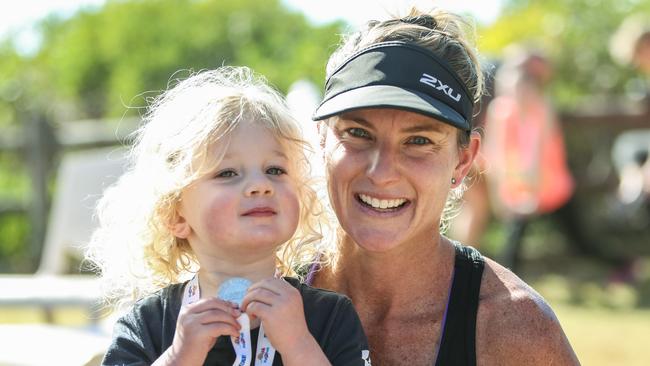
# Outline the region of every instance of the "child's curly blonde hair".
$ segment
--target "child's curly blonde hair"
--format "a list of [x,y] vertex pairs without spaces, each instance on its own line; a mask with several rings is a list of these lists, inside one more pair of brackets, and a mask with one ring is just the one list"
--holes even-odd
[[107,300],[124,306],[168,285],[184,281],[198,270],[199,264],[187,241],[176,237],[171,232],[170,226],[176,218],[178,202],[183,189],[213,169],[222,158],[209,153],[217,143],[226,143],[230,134],[242,120],[253,122],[272,133],[284,147],[294,167],[300,201],[299,225],[296,234],[287,242],[280,245],[276,253],[278,269],[285,275],[296,275],[296,268],[304,268],[315,260],[325,260],[326,247],[321,247],[323,226],[327,223],[317,196],[311,185],[311,168],[304,150],[310,146],[303,138],[299,123],[292,117],[282,96],[268,85],[265,80],[246,67],[222,67],[215,70],[198,72],[183,80],[153,100],[144,119],[143,125],[136,133],[127,170],[118,182],[105,191],[96,208],[99,224],[90,241],[86,257],[104,281]]

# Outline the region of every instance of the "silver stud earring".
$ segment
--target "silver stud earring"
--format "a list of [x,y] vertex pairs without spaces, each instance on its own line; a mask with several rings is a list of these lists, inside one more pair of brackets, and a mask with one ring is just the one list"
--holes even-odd
[[456,184],[457,180],[456,182],[456,178],[451,178],[451,182],[452,184]]

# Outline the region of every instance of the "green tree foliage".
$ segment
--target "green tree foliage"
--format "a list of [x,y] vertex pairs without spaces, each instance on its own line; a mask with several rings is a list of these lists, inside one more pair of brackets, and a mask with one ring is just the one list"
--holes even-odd
[[297,79],[308,79],[318,84],[323,84],[327,57],[337,43],[344,24],[339,22],[318,26],[309,23],[303,15],[289,10],[278,0],[107,0],[103,6],[83,9],[67,18],[49,16],[37,24],[41,41],[35,52],[27,53],[15,45],[16,34],[0,41],[0,128],[12,127],[19,132],[17,136],[0,136],[0,143],[5,149],[0,152],[0,272],[23,272],[33,270],[36,263],[30,263],[29,245],[31,232],[28,215],[2,208],[4,203],[19,204],[29,207],[31,199],[28,171],[24,165],[27,149],[6,148],[20,143],[20,129],[34,116],[46,115],[51,122],[70,121],[89,118],[98,119],[122,118],[141,114],[149,98],[164,90],[173,79],[187,76],[189,71],[214,68],[224,65],[247,65],[264,75],[283,93]]
[[619,95],[624,93],[626,85],[633,76],[632,70],[628,67],[617,65],[610,55],[609,42],[612,35],[626,16],[635,13],[643,13],[650,14],[650,2],[638,0],[508,0],[505,5],[503,12],[495,23],[480,30],[479,46],[482,52],[494,58],[499,58],[504,48],[510,44],[518,43],[544,50],[556,65],[556,75],[552,93],[562,108],[572,108],[596,95]]
[[282,91],[286,91],[290,84],[300,78],[307,78],[321,84],[324,77],[324,65],[331,46],[335,44],[343,24],[338,23],[322,26],[313,26],[300,14],[289,11],[277,0],[264,1],[246,0],[231,1],[215,0],[147,0],[109,1],[103,7],[93,10],[82,10],[71,18],[63,20],[47,19],[41,23],[43,39],[41,48],[33,58],[32,65],[42,76],[37,89],[39,94],[47,93],[49,103],[56,102],[54,111],[66,118],[82,118],[117,117],[138,112],[124,107],[140,107],[144,105],[143,93],[156,93],[166,88],[172,74],[179,70],[198,70],[226,65],[247,65],[264,75]]

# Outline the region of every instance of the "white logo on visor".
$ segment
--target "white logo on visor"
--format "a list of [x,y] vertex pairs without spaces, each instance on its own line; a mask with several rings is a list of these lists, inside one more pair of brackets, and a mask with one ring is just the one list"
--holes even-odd
[[445,84],[439,79],[429,74],[423,73],[420,82],[435,88],[436,90],[440,90],[455,101],[459,102],[462,96],[458,93],[454,93],[453,88],[452,88]]

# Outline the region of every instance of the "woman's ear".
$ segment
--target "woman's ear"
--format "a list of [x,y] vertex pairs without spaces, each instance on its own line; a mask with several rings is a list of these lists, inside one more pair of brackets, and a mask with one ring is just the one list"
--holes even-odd
[[471,132],[470,137],[469,146],[459,149],[459,160],[457,165],[455,168],[453,177],[457,183],[455,184],[460,184],[465,177],[468,173],[472,166],[474,161],[478,154],[481,142],[481,135],[477,132]]

